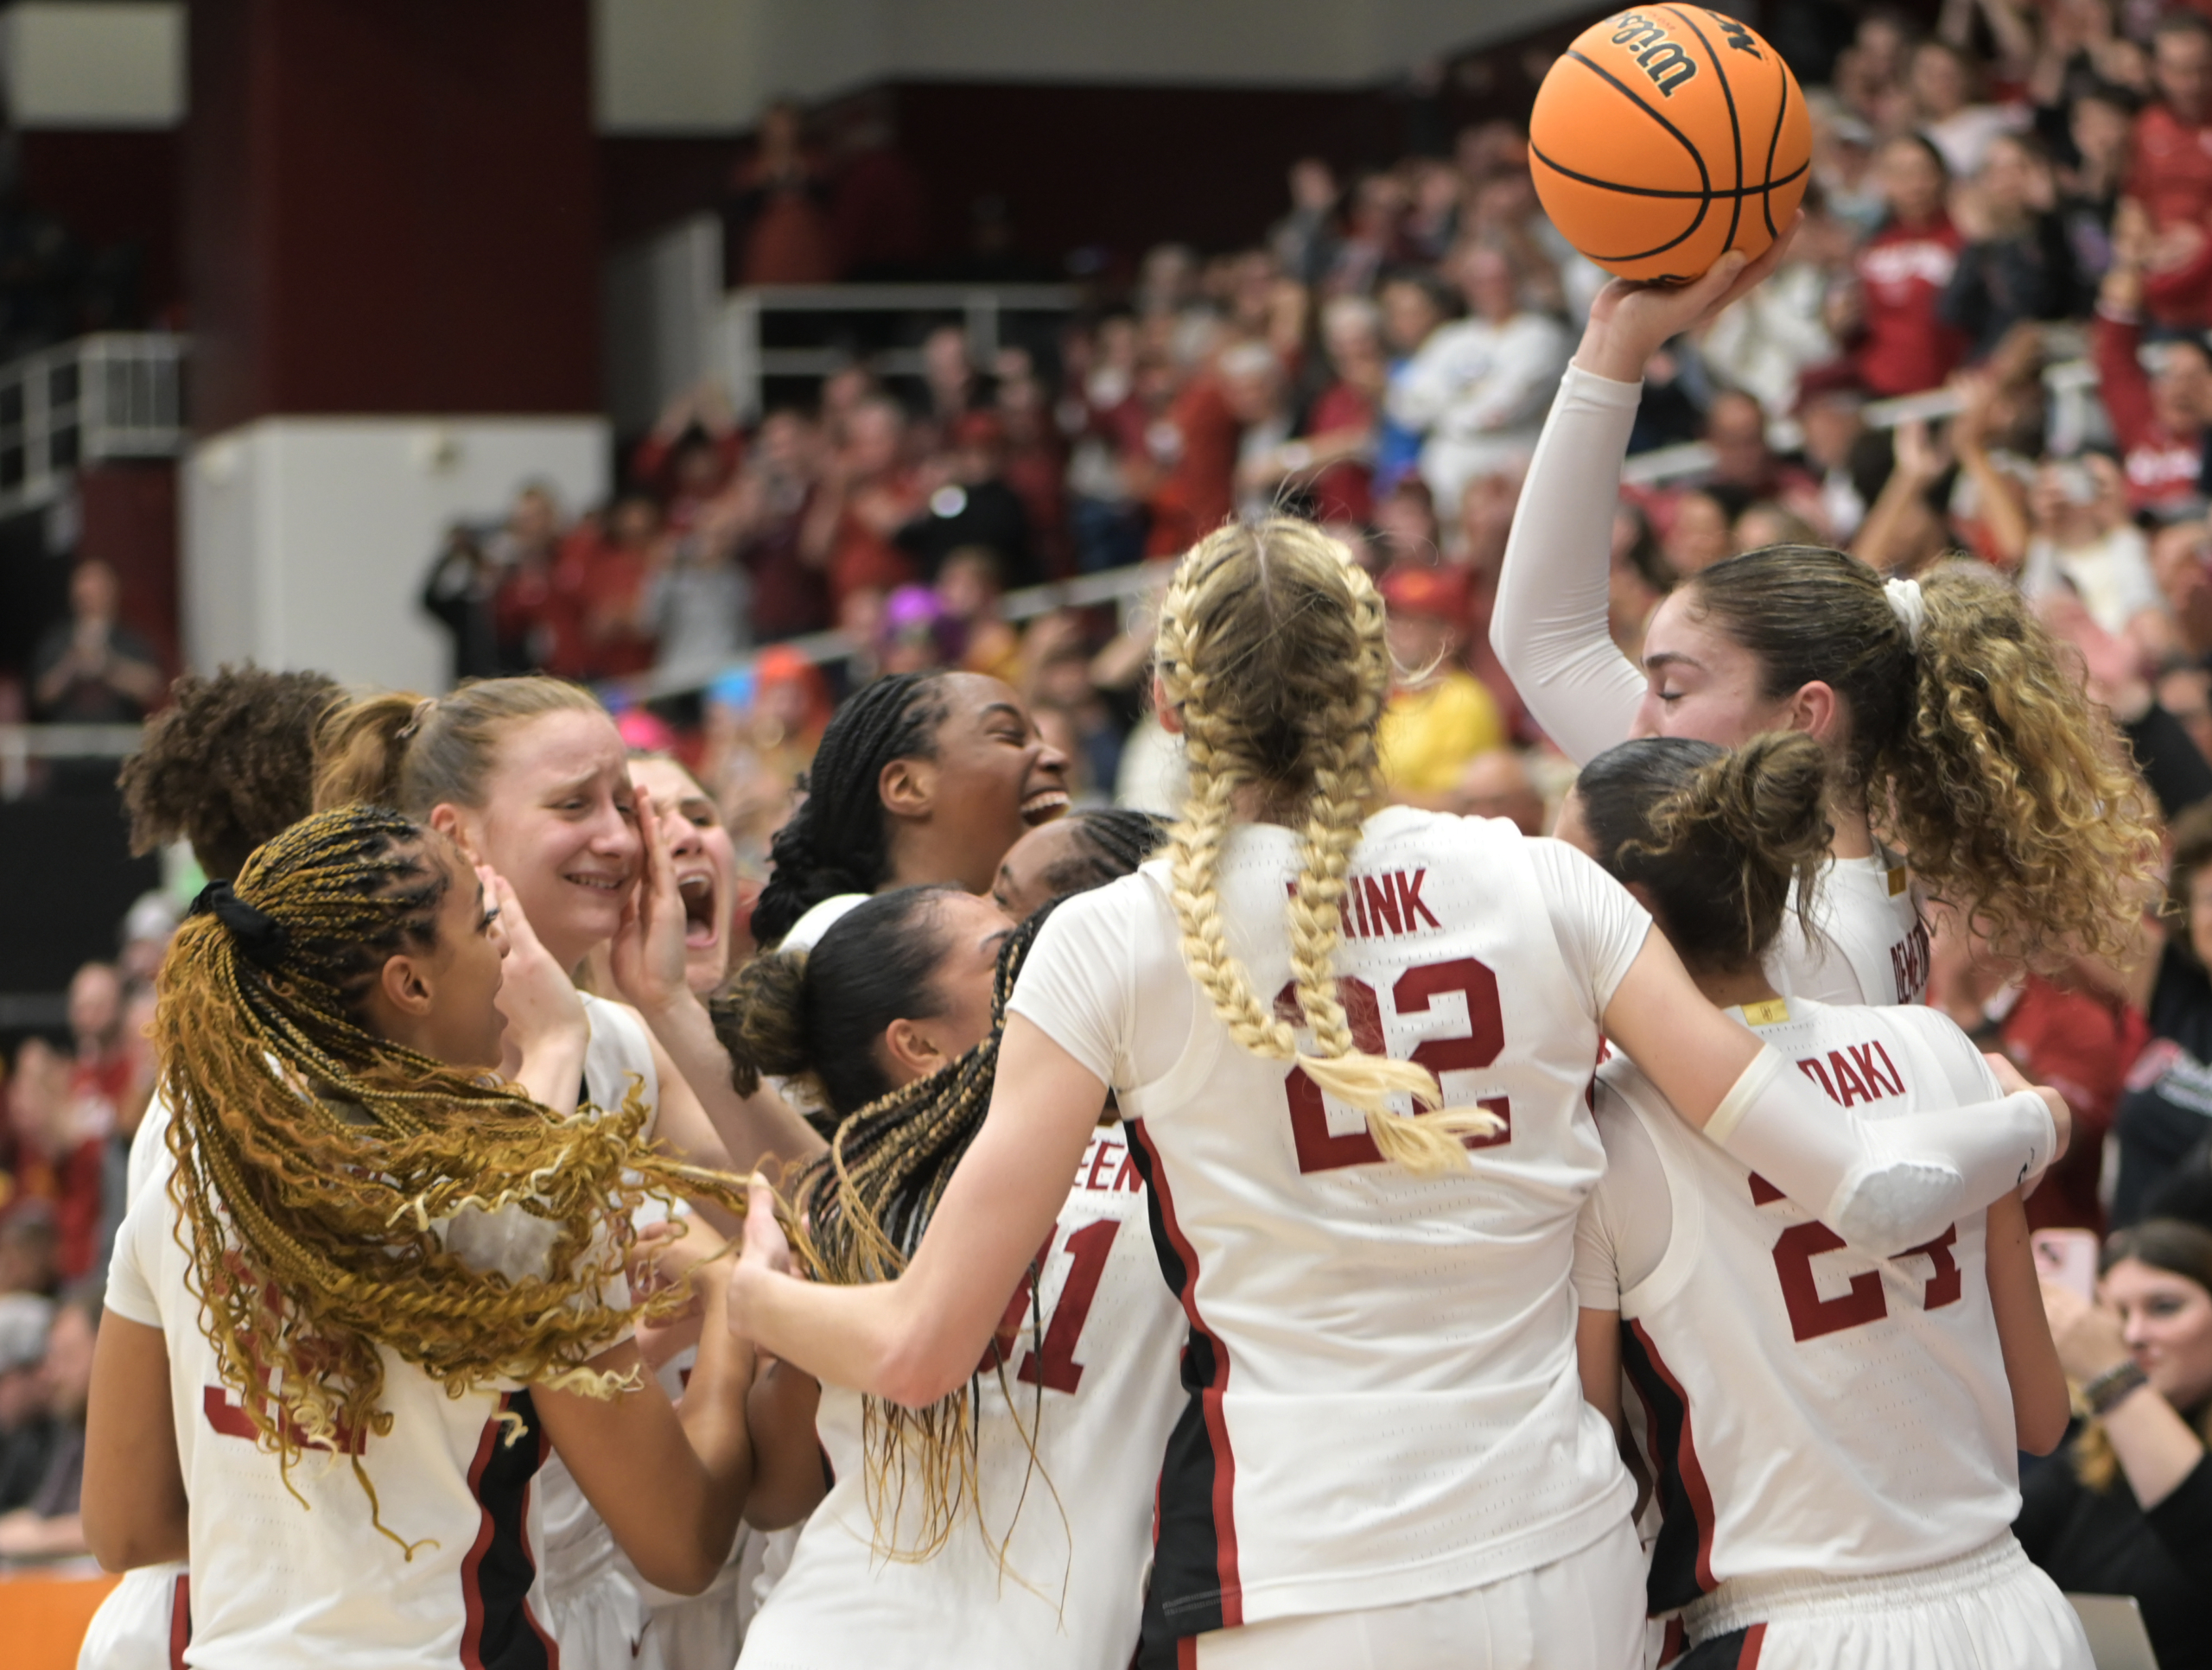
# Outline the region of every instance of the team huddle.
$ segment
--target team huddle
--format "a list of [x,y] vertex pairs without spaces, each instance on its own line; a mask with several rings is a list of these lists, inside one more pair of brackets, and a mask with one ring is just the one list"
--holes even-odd
[[137,1142],[94,1375],[82,1514],[94,1553],[128,1572],[86,1646],[96,1665],[952,1667],[1957,1666],[2088,1670],[2082,1626],[2014,1540],[2018,1451],[2050,1451],[2069,1419],[2020,1201],[2067,1143],[2066,1102],[1988,1061],[1925,997],[1928,895],[1962,906],[2006,955],[2124,956],[2153,888],[2158,839],[2123,751],[2014,593],[1958,573],[1891,582],[1836,551],[1778,546],[1714,565],[1662,606],[1634,665],[1606,635],[1609,524],[1646,359],[1770,270],[1778,252],[1672,289],[1616,283],[1600,296],[1533,461],[1499,588],[1495,645],[1541,726],[1583,767],[1553,837],[1382,803],[1375,736],[1392,674],[1381,597],[1341,545],[1292,518],[1224,526],[1183,556],[1162,607],[1154,701],[1189,765],[1183,816],[1063,812],[1062,765],[1004,685],[970,673],[882,678],[837,711],[752,924],[765,954],[729,968],[730,848],[680,765],[635,759],[589,694],[537,677],[343,701],[315,717],[312,809],[232,860],[189,828],[213,881],[160,975],[161,1090]]

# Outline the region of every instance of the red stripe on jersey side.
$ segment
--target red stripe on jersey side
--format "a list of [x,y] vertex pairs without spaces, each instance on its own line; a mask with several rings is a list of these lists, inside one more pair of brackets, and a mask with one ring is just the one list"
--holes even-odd
[[1177,1644],[1176,1670],[1197,1670],[1197,1638],[1193,1636],[1183,1637]]
[[172,1587],[168,1650],[169,1670],[185,1670],[185,1654],[192,1635],[189,1604],[189,1572],[178,1574]]
[[[1192,1341],[1185,1354],[1185,1382],[1196,1393],[1212,1464],[1211,1508],[1215,1569],[1219,1586],[1220,1622],[1207,1627],[1227,1629],[1241,1626],[1243,1620],[1234,1503],[1235,1464],[1221,1401],[1231,1368],[1226,1349],[1205,1325],[1195,1299],[1198,1260],[1176,1216],[1171,1184],[1141,1119],[1125,1123],[1134,1151],[1141,1155],[1147,1198],[1166,1272],[1170,1258],[1176,1269],[1171,1279],[1192,1330]],[[1192,1365],[1203,1365],[1192,1386]]]
[[[462,1564],[461,1579],[465,1611],[460,1661],[466,1670],[559,1670],[558,1648],[529,1610],[528,1594],[536,1577],[535,1558],[526,1534],[529,1489],[550,1449],[527,1391],[502,1395],[498,1414],[486,1422],[468,1473],[469,1489],[480,1508],[480,1531]],[[509,1444],[510,1414],[524,1421],[522,1437]]]
[[1664,1630],[1658,1657],[1659,1664],[1663,1667],[1670,1664],[1686,1650],[1688,1645],[1686,1629],[1678,1615],[1669,1619]]
[[1763,1622],[1750,1627],[1746,1631],[1743,1648],[1737,1662],[1737,1670],[1754,1670],[1761,1659],[1767,1625]]
[[[1662,1460],[1680,1484],[1682,1503],[1695,1525],[1694,1578],[1697,1593],[1709,1593],[1717,1585],[1710,1566],[1715,1515],[1710,1489],[1696,1452],[1690,1406],[1679,1379],[1665,1363],[1640,1320],[1628,1323],[1648,1375],[1639,1376],[1639,1391],[1649,1406],[1664,1400],[1675,1430],[1670,1449]],[[1655,1588],[1660,1575],[1655,1558],[1652,1601],[1658,1605],[1662,1598]],[[1659,1610],[1684,1603],[1683,1599],[1669,1599]]]

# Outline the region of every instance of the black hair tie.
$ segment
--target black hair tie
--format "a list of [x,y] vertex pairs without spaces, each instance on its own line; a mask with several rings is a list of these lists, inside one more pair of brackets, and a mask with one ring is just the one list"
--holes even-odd
[[224,925],[245,956],[264,968],[273,972],[280,964],[289,943],[289,933],[278,920],[237,896],[229,880],[210,880],[194,901],[189,915],[212,914]]

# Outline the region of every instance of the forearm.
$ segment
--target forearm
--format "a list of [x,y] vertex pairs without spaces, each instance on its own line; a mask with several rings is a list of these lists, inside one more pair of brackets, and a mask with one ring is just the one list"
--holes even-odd
[[1705,1002],[1662,937],[1653,934],[1618,987],[1602,1019],[1607,1034],[1649,1076],[1679,1115],[1856,1247],[1878,1256],[1891,1256],[1939,1235],[1961,1212],[1986,1205],[2048,1161],[2056,1140],[2051,1114],[2040,1097],[2026,1091],[2006,1101],[1874,1124],[1834,1103],[1757,1036]]
[[823,1140],[774,1089],[764,1084],[751,1096],[740,1095],[732,1083],[728,1054],[716,1037],[706,1008],[687,987],[664,1003],[642,1012],[652,1032],[677,1070],[692,1089],[726,1149],[730,1170],[747,1174],[773,1160],[787,1167],[822,1152]]
[[561,1033],[527,1043],[515,1080],[535,1101],[550,1108],[564,1112],[575,1108],[581,1091],[588,1040],[585,1033],[563,1029]]
[[779,1530],[804,1521],[825,1495],[825,1483],[817,1431],[820,1383],[792,1365],[773,1362],[756,1377],[747,1401],[747,1423],[756,1452],[753,1476],[745,1509],[746,1521],[762,1530]]
[[741,1264],[730,1278],[730,1326],[752,1338],[760,1349],[821,1381],[912,1407],[925,1407],[955,1389],[982,1353],[989,1326],[986,1320],[963,1351],[931,1323],[928,1306],[906,1281],[848,1286],[810,1282]]
[[2013,1406],[2018,1445],[2031,1453],[2047,1456],[2063,1440],[2069,1419],[2069,1393],[2043,1302],[2023,1204],[2016,1191],[1992,1204],[1986,1215],[1985,1265],[1990,1298]]
[[2147,1385],[2125,1397],[2101,1417],[2114,1454],[2139,1502],[2146,1513],[2160,1505],[2184,1483],[2206,1457],[2206,1445],[2164,1398]]
[[1995,554],[2007,568],[2017,568],[2024,556],[2031,532],[2027,515],[2013,492],[2011,482],[1997,469],[1986,452],[1977,448],[1962,453],[1961,464],[1975,486]]
[[[744,1502],[751,1487],[754,1457],[747,1420],[747,1400],[755,1369],[755,1353],[751,1343],[724,1325],[702,1329],[697,1358],[677,1411],[687,1438],[698,1458],[709,1488],[702,1505],[710,1542],[719,1540],[725,1551],[734,1536]],[[728,1273],[724,1265],[703,1266],[692,1277],[701,1288],[708,1317],[715,1317],[726,1307]]]
[[1566,375],[1532,458],[1504,554],[1491,632],[1492,646],[1539,726],[1573,759],[1583,763],[1630,736],[1645,681],[1611,639],[1609,619],[1611,551],[1619,473],[1640,397],[1640,384],[1607,377],[1579,360]]

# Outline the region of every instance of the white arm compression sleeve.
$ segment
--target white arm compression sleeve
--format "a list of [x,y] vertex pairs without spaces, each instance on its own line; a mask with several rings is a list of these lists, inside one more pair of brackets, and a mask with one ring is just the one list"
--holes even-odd
[[1569,366],[1530,462],[1507,544],[1491,628],[1491,645],[1530,713],[1549,737],[1580,765],[1629,737],[1646,687],[1643,676],[1612,642],[1609,622],[1610,553],[1620,471],[1640,397],[1642,384],[1621,383]]
[[1961,1214],[1984,1208],[2050,1163],[2056,1143],[2055,1126],[2040,1095],[2024,1091],[1995,1102],[1870,1122],[1827,1100],[1769,1045],[1745,1069],[1705,1127],[1705,1135],[1765,1178],[1859,1250],[1886,1258],[1934,1239]]

